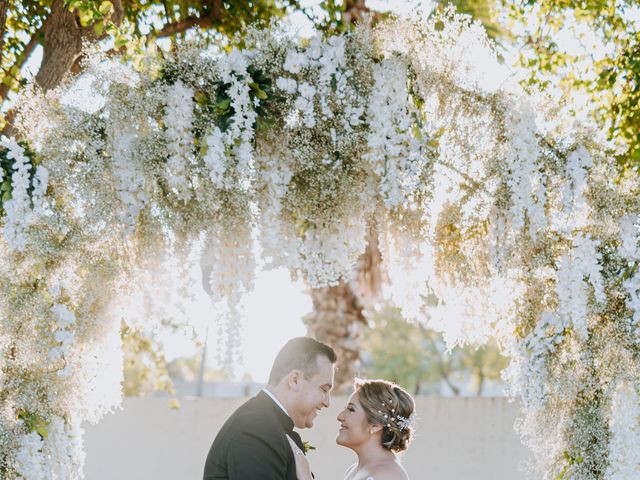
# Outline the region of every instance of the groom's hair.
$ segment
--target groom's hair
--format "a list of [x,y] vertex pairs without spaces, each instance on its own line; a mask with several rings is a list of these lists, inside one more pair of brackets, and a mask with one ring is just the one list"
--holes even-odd
[[309,337],[298,337],[290,340],[286,343],[277,355],[274,361],[268,382],[270,386],[275,386],[288,374],[293,370],[300,370],[306,379],[313,377],[318,371],[318,356],[325,356],[332,363],[336,363],[337,357],[332,348]]

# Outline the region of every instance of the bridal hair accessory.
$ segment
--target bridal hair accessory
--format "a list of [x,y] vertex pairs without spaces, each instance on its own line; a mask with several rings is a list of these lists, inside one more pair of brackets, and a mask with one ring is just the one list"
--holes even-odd
[[[393,422],[398,429],[402,431],[406,429],[412,425],[414,418],[413,414],[408,418],[395,414],[395,408],[391,407],[391,415],[384,413],[383,418],[389,422]],[[382,408],[384,409],[389,408],[385,402],[382,402]],[[391,427],[391,423],[386,423],[386,427]],[[378,409],[378,413],[382,415],[383,411]],[[390,400],[389,406],[391,406],[391,402]]]
[[396,424],[401,431],[406,429],[410,427],[412,425],[413,421],[413,415],[412,415],[408,418],[399,415],[397,416],[396,417]]

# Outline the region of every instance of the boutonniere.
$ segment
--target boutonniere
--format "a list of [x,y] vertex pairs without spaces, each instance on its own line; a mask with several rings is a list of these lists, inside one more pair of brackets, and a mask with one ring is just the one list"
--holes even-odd
[[316,450],[316,448],[307,441],[303,441],[303,450],[305,454],[312,450]]

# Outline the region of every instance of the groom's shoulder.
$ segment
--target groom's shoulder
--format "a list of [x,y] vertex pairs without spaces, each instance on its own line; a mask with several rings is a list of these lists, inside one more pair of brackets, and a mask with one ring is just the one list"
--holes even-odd
[[278,435],[283,428],[281,426],[272,406],[259,395],[250,399],[239,407],[226,422],[226,426],[236,432],[262,432],[267,435],[271,434]]

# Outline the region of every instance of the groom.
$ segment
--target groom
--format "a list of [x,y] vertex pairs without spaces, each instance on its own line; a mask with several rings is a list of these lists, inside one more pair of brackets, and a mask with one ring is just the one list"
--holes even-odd
[[311,428],[318,411],[330,405],[330,392],[333,387],[336,353],[328,346],[308,337],[299,337],[288,341],[275,358],[267,386],[256,396],[239,407],[224,424],[213,442],[206,460],[203,480],[227,479],[232,480],[296,480],[294,454],[285,435],[289,435],[303,451],[302,439],[292,428]]

